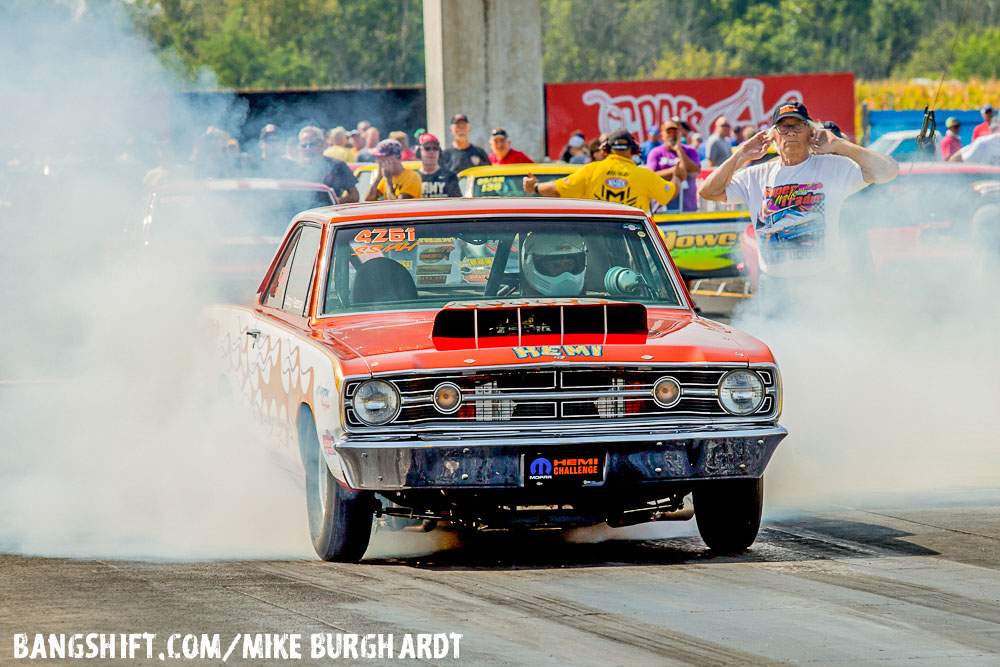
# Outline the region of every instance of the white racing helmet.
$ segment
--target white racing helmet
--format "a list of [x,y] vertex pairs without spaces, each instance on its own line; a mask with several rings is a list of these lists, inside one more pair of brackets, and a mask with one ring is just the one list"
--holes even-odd
[[579,296],[583,291],[585,274],[587,263],[587,247],[582,237],[575,233],[536,232],[528,235],[524,242],[522,249],[521,274],[526,283],[542,296],[565,297]]

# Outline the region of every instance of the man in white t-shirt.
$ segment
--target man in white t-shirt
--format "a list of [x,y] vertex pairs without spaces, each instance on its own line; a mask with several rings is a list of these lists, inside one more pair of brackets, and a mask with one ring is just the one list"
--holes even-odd
[[[707,177],[699,190],[700,196],[713,201],[746,203],[754,218],[761,282],[792,284],[787,280],[819,275],[832,267],[835,258],[841,205],[846,198],[869,184],[887,182],[896,176],[900,167],[892,158],[865,149],[812,122],[804,104],[789,102],[776,107],[769,130],[760,132],[736,148],[733,155]],[[780,159],[740,169],[748,161],[762,157],[773,141]]]
[[1000,166],[1000,127],[991,134],[981,136],[970,144],[955,152],[948,161],[973,163]]

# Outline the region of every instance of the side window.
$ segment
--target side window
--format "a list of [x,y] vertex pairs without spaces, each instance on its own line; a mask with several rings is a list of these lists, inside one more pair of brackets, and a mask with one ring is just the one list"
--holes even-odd
[[271,307],[280,308],[285,296],[291,264],[301,232],[297,230],[278,263],[276,272],[272,276],[269,284],[264,294],[263,305]]
[[284,311],[297,315],[305,315],[321,236],[321,229],[311,226],[305,226],[301,229],[288,274],[287,285],[281,307]]
[[295,315],[305,315],[315,261],[320,241],[321,233],[319,228],[303,225],[298,229],[280,261],[277,270],[273,276],[264,296],[263,305],[282,309]]

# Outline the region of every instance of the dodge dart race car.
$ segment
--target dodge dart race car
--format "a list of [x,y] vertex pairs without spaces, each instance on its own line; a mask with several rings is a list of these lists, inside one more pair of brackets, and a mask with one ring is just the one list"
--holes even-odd
[[786,432],[777,422],[781,409],[781,379],[769,348],[749,335],[698,316],[651,218],[634,208],[597,201],[515,198],[502,200],[471,198],[397,201],[324,207],[298,214],[292,222],[250,306],[212,306],[203,313],[203,324],[218,362],[220,381],[253,413],[290,464],[305,472],[309,525],[316,552],[326,560],[357,561],[365,554],[375,514],[444,521],[475,529],[582,526],[606,522],[614,526],[695,516],[701,535],[712,550],[738,553],[756,540],[763,501],[763,471]]

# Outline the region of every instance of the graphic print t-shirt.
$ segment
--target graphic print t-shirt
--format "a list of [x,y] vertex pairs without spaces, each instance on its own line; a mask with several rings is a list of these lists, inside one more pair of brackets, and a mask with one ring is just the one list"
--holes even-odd
[[455,173],[443,168],[440,168],[432,174],[427,174],[423,172],[419,172],[422,180],[422,194],[423,198],[434,198],[457,197],[461,196],[457,179]]
[[557,191],[561,197],[595,199],[626,204],[647,212],[650,210],[650,201],[654,200],[661,204],[665,204],[673,198],[677,190],[673,183],[668,182],[649,169],[637,166],[631,159],[610,153],[604,160],[590,163],[567,177],[554,181]]
[[848,158],[836,155],[812,155],[802,163],[785,167],[777,160],[739,170],[726,190],[727,202],[745,202],[754,217],[760,271],[775,277],[796,277],[819,273],[832,265],[838,242],[840,212],[843,201],[866,185],[859,165]]

